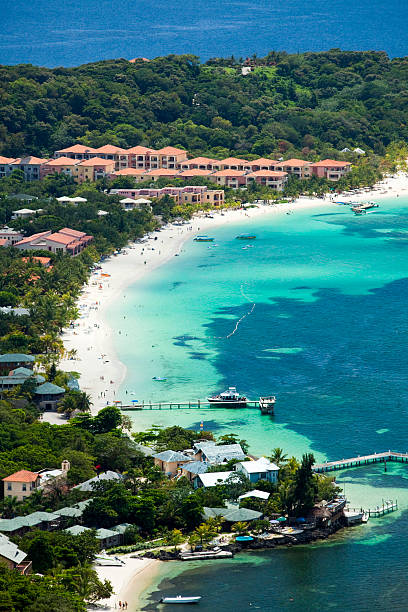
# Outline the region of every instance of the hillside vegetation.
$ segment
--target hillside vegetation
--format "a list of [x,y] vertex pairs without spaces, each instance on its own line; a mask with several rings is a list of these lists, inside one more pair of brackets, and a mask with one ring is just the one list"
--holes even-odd
[[219,157],[231,153],[242,156],[279,155],[330,156],[345,147],[357,146],[381,156],[390,142],[408,139],[408,58],[389,59],[384,52],[344,52],[335,49],[327,52],[290,55],[280,51],[256,60],[257,65],[248,76],[241,76],[241,65],[233,59],[215,59],[202,64],[193,55],[171,56],[133,63],[123,59],[94,63],[72,68],[50,69],[26,65],[0,67],[0,154],[10,156],[26,154],[46,155],[77,141],[95,147],[108,143],[126,147],[142,144],[158,148],[170,144],[187,148],[192,155],[200,153]]

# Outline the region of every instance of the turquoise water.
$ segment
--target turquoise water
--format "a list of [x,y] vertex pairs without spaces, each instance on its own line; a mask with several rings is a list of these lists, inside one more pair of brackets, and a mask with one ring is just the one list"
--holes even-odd
[[[263,416],[256,410],[203,409],[130,412],[136,431],[154,424],[177,424],[198,429],[201,421],[217,435],[234,431],[248,440],[253,454],[267,453],[276,445],[297,456],[310,449],[317,459],[334,459],[390,449],[407,451],[407,322],[406,307],[408,292],[408,199],[384,200],[379,209],[357,218],[345,207],[336,206],[298,211],[292,215],[266,215],[239,225],[214,228],[215,246],[187,241],[180,256],[151,274],[147,280],[127,290],[125,297],[111,309],[110,318],[122,334],[117,336],[117,352],[128,367],[128,375],[120,392],[122,399],[192,400],[233,385],[251,397],[274,393],[277,397],[275,417]],[[206,610],[233,607],[241,611],[259,605],[262,610],[286,609],[305,610],[332,607],[366,611],[376,599],[395,609],[404,610],[398,571],[408,560],[404,545],[408,535],[405,512],[408,507],[407,467],[393,464],[385,473],[380,465],[336,473],[353,505],[375,506],[385,499],[398,499],[401,511],[341,535],[329,544],[240,558],[231,564],[216,564],[185,571],[185,565],[170,569],[175,576],[159,587],[169,592],[222,588],[228,607],[214,608],[215,596],[209,594],[199,608]],[[258,235],[248,250],[235,236],[246,230]],[[269,584],[264,595],[258,594],[261,576]],[[240,588],[244,599],[236,605],[234,588]],[[156,384],[151,377],[164,376],[168,381]],[[398,567],[383,560],[398,557]],[[363,584],[371,588],[368,596],[362,595]],[[277,575],[286,588],[276,588]],[[309,577],[311,562],[317,565]]]

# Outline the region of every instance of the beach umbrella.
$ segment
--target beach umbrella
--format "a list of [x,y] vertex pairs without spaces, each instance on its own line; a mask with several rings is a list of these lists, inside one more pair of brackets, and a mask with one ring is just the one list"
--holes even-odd
[[281,516],[282,517],[280,517],[276,520],[279,522],[285,522],[286,520],[286,518]]

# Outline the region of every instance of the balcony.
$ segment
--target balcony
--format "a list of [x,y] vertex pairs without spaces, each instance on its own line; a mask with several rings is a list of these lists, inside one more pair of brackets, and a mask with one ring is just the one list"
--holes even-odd
[[25,575],[31,574],[32,570],[32,561],[23,561],[15,567],[15,570],[19,572],[20,574]]

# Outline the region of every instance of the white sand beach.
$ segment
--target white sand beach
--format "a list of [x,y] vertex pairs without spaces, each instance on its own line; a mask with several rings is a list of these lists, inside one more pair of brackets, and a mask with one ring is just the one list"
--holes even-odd
[[[145,237],[144,242],[131,244],[120,254],[109,258],[101,264],[101,269],[94,272],[84,289],[78,303],[81,315],[72,329],[65,329],[62,336],[66,350],[75,350],[75,357],[61,361],[61,369],[79,372],[81,389],[89,394],[93,402],[92,413],[96,413],[103,407],[115,401],[117,391],[126,374],[126,368],[120,361],[115,352],[113,340],[114,333],[106,316],[107,309],[113,301],[126,299],[126,287],[133,284],[144,276],[176,255],[181,255],[184,242],[199,233],[208,232],[211,228],[261,215],[271,215],[308,208],[332,205],[331,199],[345,201],[378,200],[382,198],[408,194],[408,178],[406,174],[400,173],[383,181],[373,190],[362,190],[358,193],[337,195],[322,199],[302,197],[288,204],[263,205],[245,210],[214,211],[211,218],[203,216],[196,217],[186,225],[170,225]],[[61,422],[60,416],[55,416],[52,422]]]
[[93,611],[107,612],[113,610],[119,610],[119,602],[127,602],[129,611],[133,612],[138,609],[138,603],[141,595],[149,586],[153,581],[158,572],[162,562],[156,560],[133,557],[130,555],[121,555],[120,558],[124,564],[120,566],[94,566],[100,580],[109,580],[112,585],[114,593],[109,599],[99,601],[97,607],[92,607]]

